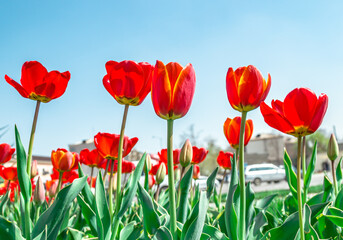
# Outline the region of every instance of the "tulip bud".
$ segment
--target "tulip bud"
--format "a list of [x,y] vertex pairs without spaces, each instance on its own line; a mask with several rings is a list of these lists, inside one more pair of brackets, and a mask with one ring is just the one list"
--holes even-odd
[[339,152],[339,149],[337,141],[334,134],[331,134],[330,139],[328,144],[327,153],[328,157],[331,161],[335,161],[338,156]]
[[145,162],[147,169],[148,173],[150,171],[152,166],[151,162],[151,158],[150,154],[147,154],[146,157],[146,161]]
[[36,183],[36,187],[34,191],[34,194],[33,199],[36,204],[40,205],[44,203],[45,199],[45,189],[42,181],[39,175],[37,182]]
[[190,139],[187,139],[184,144],[181,150],[179,158],[181,166],[185,168],[186,167],[189,165],[192,159],[193,155],[193,151],[192,146],[189,140]]
[[35,160],[32,161],[31,174],[31,179],[32,179],[38,175],[37,161]]
[[53,182],[50,187],[49,190],[49,197],[52,198],[55,196],[58,185],[58,181],[53,181]]
[[193,172],[193,179],[198,179],[200,176],[200,167],[198,165],[194,165]]
[[157,171],[156,176],[156,183],[158,184],[162,183],[165,177],[166,173],[166,167],[164,163],[162,162]]
[[174,181],[176,181],[176,182],[180,180],[181,174],[181,172],[179,168],[175,168],[177,169],[174,169]]

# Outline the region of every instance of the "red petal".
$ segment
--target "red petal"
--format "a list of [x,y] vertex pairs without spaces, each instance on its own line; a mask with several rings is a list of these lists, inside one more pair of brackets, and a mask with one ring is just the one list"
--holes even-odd
[[318,129],[321,124],[327,109],[328,105],[328,98],[326,94],[321,94],[318,99],[315,111],[313,116],[312,121],[309,127],[309,131],[314,132]]
[[6,82],[8,83],[16,89],[22,97],[27,98],[28,98],[29,95],[23,87],[15,81],[6,75],[5,76]]
[[244,68],[240,68],[235,71],[237,71],[237,75],[235,73],[231,67],[230,67],[227,73],[226,80],[226,84],[227,96],[230,103],[233,108],[239,111],[241,111],[240,106],[240,100],[238,94],[237,85],[237,80],[236,76],[239,76],[241,75],[242,70],[244,70]]
[[44,78],[47,74],[48,73],[45,67],[40,63],[36,61],[28,61],[30,62],[25,62],[22,67],[21,84],[25,90],[29,93],[34,92],[35,87],[40,84],[44,83]]

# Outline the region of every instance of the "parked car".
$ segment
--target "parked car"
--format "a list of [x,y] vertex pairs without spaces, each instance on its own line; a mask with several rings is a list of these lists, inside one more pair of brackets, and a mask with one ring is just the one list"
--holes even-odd
[[278,167],[273,164],[270,164],[267,163],[263,164],[258,164],[248,165],[245,170],[245,178],[246,182],[252,182],[256,185],[260,185],[262,181],[263,182],[278,182],[285,179],[286,177],[285,170]]

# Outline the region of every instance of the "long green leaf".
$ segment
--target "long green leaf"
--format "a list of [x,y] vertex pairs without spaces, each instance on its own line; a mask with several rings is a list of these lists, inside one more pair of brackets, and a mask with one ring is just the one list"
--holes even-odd
[[78,203],[81,209],[83,215],[86,222],[90,228],[94,236],[98,236],[97,225],[96,213],[93,210],[85,201],[79,194],[77,197],[77,199]]
[[217,174],[219,167],[217,167],[211,174],[208,178],[207,181],[207,198],[209,199],[211,197],[213,190],[213,189],[215,186],[215,182]]
[[[95,207],[95,198],[93,194],[89,185],[87,183],[82,190],[82,192],[83,198],[86,203],[93,208]],[[78,173],[80,178],[85,176],[83,172],[82,168],[80,164],[78,164]]]
[[121,206],[120,207],[117,218],[121,218],[127,210],[131,205],[134,197],[137,191],[138,185],[139,180],[142,173],[146,158],[146,154],[145,152],[137,165],[137,166],[126,187],[125,188]]
[[297,177],[295,173],[292,168],[292,162],[285,148],[284,157],[284,162],[285,170],[287,181],[288,184],[291,192],[296,201],[297,201]]
[[249,182],[246,188],[246,232],[248,233],[249,228],[251,225],[256,215],[255,209],[253,205],[255,197],[254,193],[251,187],[251,183]]
[[317,140],[314,145],[312,154],[311,159],[309,163],[308,168],[307,168],[304,180],[304,189],[307,190],[309,188],[313,173],[315,168],[317,156]]
[[193,164],[188,170],[184,176],[181,180],[180,185],[180,203],[178,209],[177,215],[177,219],[180,223],[184,224],[185,220],[186,222],[187,214],[187,208],[189,204],[188,201],[189,189],[190,189],[193,173]]
[[12,240],[26,240],[22,237],[20,229],[14,223],[7,220],[2,216],[0,216],[0,233],[1,239]]
[[58,194],[55,200],[51,206],[41,215],[33,229],[32,236],[34,238],[37,236],[47,227],[48,231],[47,233],[48,239],[56,239],[59,231],[62,224],[63,219],[66,213],[69,209],[70,204],[74,200],[85,185],[87,181],[87,177],[76,179],[73,183],[63,188]]
[[271,195],[257,201],[255,207],[262,210],[265,210],[273,200],[278,194],[275,194]]
[[203,233],[207,234],[207,235],[211,236],[211,239],[216,240],[229,240],[229,238],[228,238],[218,229],[214,227],[207,224],[205,224],[203,229]]
[[336,178],[337,182],[338,190],[341,190],[342,182],[342,159],[343,157],[341,157],[337,166],[336,171]]
[[17,167],[18,179],[20,187],[21,193],[22,194],[25,201],[25,202],[30,201],[32,188],[31,190],[31,183],[30,178],[27,173],[26,171],[27,167],[27,163],[26,154],[20,138],[20,135],[18,131],[17,126],[15,126],[15,135],[16,143],[17,163]]
[[340,227],[343,227],[343,211],[340,209],[333,207],[329,207],[327,212],[324,216],[331,220],[333,223]]

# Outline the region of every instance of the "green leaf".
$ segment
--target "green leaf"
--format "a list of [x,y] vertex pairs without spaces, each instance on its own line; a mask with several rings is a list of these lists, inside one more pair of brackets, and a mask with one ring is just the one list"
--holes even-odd
[[254,224],[252,233],[251,233],[255,240],[256,239],[260,239],[262,235],[262,228],[268,224],[268,222],[267,218],[263,212],[259,212],[256,216],[254,220]]
[[73,183],[63,188],[58,194],[55,200],[51,206],[41,215],[32,231],[32,237],[34,238],[38,236],[45,228],[46,225],[48,230],[47,234],[49,239],[56,239],[62,223],[64,216],[69,209],[70,204],[76,197],[85,185],[87,181],[86,177],[75,179]]
[[188,202],[188,198],[189,190],[191,185],[193,173],[193,165],[192,165],[181,180],[180,185],[180,201],[177,214],[177,221],[181,222],[182,224],[186,221],[187,215],[187,208],[189,204]]
[[336,177],[338,190],[341,190],[342,182],[342,167],[341,162],[342,164],[342,159],[343,157],[341,157],[336,169]]
[[324,216],[331,220],[333,223],[340,227],[343,227],[343,211],[340,209],[333,207],[328,207],[328,210],[326,214],[324,214]]
[[10,191],[7,191],[5,195],[1,198],[0,207],[0,215],[4,215],[4,209],[6,206],[9,199],[9,195]]
[[150,196],[142,186],[138,182],[138,196],[140,200],[143,210],[143,222],[144,228],[147,233],[151,235],[154,235],[157,231],[160,226],[161,225],[160,220],[154,207],[153,201],[152,200]]
[[272,195],[271,195],[257,201],[255,207],[262,210],[265,210],[278,194],[274,194]]
[[27,173],[26,171],[27,167],[27,163],[26,154],[20,138],[20,136],[16,125],[15,128],[15,135],[16,143],[17,163],[17,167],[18,179],[20,187],[21,193],[22,194],[25,201],[25,202],[30,201],[32,188],[31,187],[31,183],[30,178]]
[[324,182],[323,187],[324,187],[323,192],[324,192],[322,201],[325,202],[329,200],[330,196],[331,194],[332,196],[333,186],[331,182],[327,176],[325,174],[324,178]]
[[0,233],[1,239],[12,240],[26,240],[22,237],[20,229],[14,224],[14,223],[7,220],[2,216],[0,216]]
[[209,199],[211,197],[213,190],[213,189],[215,186],[215,182],[217,174],[219,167],[217,167],[211,174],[208,178],[207,181],[207,198]]
[[315,141],[312,154],[311,159],[309,163],[308,168],[307,168],[304,180],[304,191],[308,189],[309,188],[313,173],[315,168],[317,156],[317,141]]
[[33,239],[34,240],[48,240],[47,235],[47,228],[45,228],[44,231],[41,232],[38,236]]
[[93,210],[85,201],[79,194],[77,197],[77,199],[78,203],[81,209],[83,215],[86,222],[90,228],[94,236],[98,236],[97,227],[97,221],[95,212]]
[[159,239],[168,240],[173,240],[171,233],[168,228],[164,227],[166,226],[161,226],[157,231],[154,237],[155,237],[156,240],[161,240]]
[[122,201],[119,212],[118,213],[117,218],[121,218],[127,210],[131,205],[134,197],[137,191],[139,179],[142,174],[143,169],[145,162],[146,157],[146,153],[145,152],[137,165],[135,170],[133,174],[130,178],[127,185],[126,186],[124,191],[124,195],[122,199]]
[[203,233],[208,235],[212,237],[209,239],[218,240],[229,240],[229,238],[228,238],[218,229],[214,227],[207,224],[205,224],[203,229]]
[[256,215],[255,210],[253,204],[255,197],[254,193],[251,187],[251,183],[250,182],[247,184],[246,191],[246,232],[248,232],[249,228],[251,225]]
[[[95,198],[93,194],[89,185],[87,183],[82,190],[82,192],[83,198],[86,203],[93,208],[95,208]],[[78,173],[80,178],[85,176],[84,174],[81,166],[79,162],[78,165]]]
[[143,235],[143,228],[141,224],[136,224],[136,222],[131,222],[125,226],[121,231],[119,240],[123,240],[140,239]]
[[205,194],[205,192],[201,192],[201,193],[199,201],[193,209],[189,217],[185,223],[182,230],[181,240],[186,240],[190,239],[195,240],[199,240],[201,236],[203,227],[205,222],[207,211],[209,201],[207,197],[209,193]]
[[98,176],[96,181],[95,196],[95,204],[96,202],[95,214],[96,214],[99,238],[100,240],[105,239],[106,239],[110,236],[111,230],[111,221],[110,214],[108,208],[106,196],[103,182],[101,174],[101,171],[99,171]]
[[297,201],[297,177],[295,173],[292,168],[292,162],[285,148],[284,157],[284,164],[287,181],[288,184],[291,192],[295,200]]
[[319,193],[315,195],[307,201],[307,203],[310,207],[311,206],[315,204],[318,204],[323,202],[323,197],[324,193],[322,192]]

